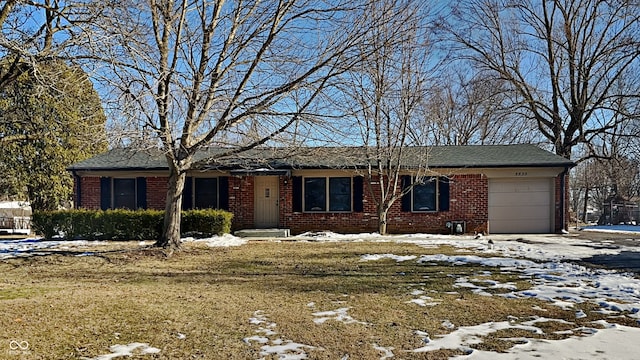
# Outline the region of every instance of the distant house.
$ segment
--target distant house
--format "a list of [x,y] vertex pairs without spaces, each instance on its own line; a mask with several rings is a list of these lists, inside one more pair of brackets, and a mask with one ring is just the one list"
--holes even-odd
[[[287,149],[256,149],[230,159],[205,160],[224,149],[207,149],[198,153],[192,170],[188,173],[183,196],[183,208],[222,208],[234,213],[233,230],[259,228],[287,228],[293,233],[327,230],[346,233],[377,231],[377,214],[364,173],[365,163],[361,148],[308,148],[304,150],[289,153]],[[388,232],[393,233],[428,232],[433,233],[450,233],[453,225],[466,232],[516,233],[543,233],[558,232],[567,227],[568,202],[566,198],[568,179],[567,172],[575,163],[532,145],[496,145],[492,146],[450,146],[428,148],[428,166],[433,180],[417,186],[393,206],[388,216]],[[127,149],[115,149],[69,167],[75,178],[75,205],[80,208],[97,209],[125,208],[136,209],[143,208],[164,209],[166,196],[168,168],[160,151],[135,151]],[[411,183],[419,163],[424,163],[424,148],[409,148],[416,154],[403,164],[403,184]]]
[[30,219],[32,210],[28,201],[0,201],[0,234],[19,234],[28,235],[31,231],[31,224]]

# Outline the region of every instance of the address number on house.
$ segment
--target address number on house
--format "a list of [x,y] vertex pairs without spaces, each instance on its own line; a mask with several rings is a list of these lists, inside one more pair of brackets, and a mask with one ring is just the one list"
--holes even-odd
[[528,173],[526,172],[515,172],[515,176],[518,177],[523,177],[528,176]]

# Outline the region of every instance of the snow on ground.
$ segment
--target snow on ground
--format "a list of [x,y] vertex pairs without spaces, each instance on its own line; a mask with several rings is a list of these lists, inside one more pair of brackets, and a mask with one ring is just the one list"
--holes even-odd
[[623,233],[627,233],[634,234],[640,233],[640,225],[628,225],[620,224],[618,225],[595,225],[583,227],[580,229],[583,231],[595,231],[602,232]]
[[254,312],[254,317],[249,319],[250,324],[257,326],[255,333],[260,334],[249,337],[243,339],[244,342],[250,345],[255,342],[260,345],[260,355],[264,357],[272,355],[277,355],[279,359],[290,360],[306,359],[307,355],[304,349],[316,349],[313,346],[297,343],[290,340],[284,340],[277,336],[278,332],[274,330],[278,324],[269,321],[266,314],[263,311],[259,310]]
[[[63,251],[68,250],[70,251],[79,247],[83,247],[91,245],[104,245],[106,242],[92,241],[94,242],[84,241],[46,241],[36,238],[26,238],[28,239],[12,240],[0,240],[0,260],[19,257],[24,257],[49,254],[53,251]],[[85,253],[86,256],[91,253]]]
[[[484,290],[498,288],[508,290],[502,296],[509,298],[521,298],[532,297],[542,299],[566,309],[574,310],[577,319],[587,316],[579,305],[586,302],[596,303],[600,308],[598,312],[611,316],[610,322],[598,321],[593,328],[577,327],[565,333],[575,335],[565,340],[542,340],[530,338],[517,339],[518,344],[506,353],[498,353],[471,349],[470,345],[481,343],[481,337],[500,329],[513,328],[529,331],[533,334],[543,332],[535,323],[545,321],[561,321],[565,320],[539,318],[532,321],[519,323],[506,321],[458,328],[447,319],[443,319],[443,334],[430,334],[417,328],[415,332],[426,344],[414,352],[424,352],[439,349],[460,349],[468,354],[455,359],[530,359],[551,358],[574,359],[635,359],[640,351],[640,344],[636,341],[640,334],[640,328],[624,326],[615,323],[615,317],[624,316],[640,321],[640,281],[629,274],[606,270],[595,270],[569,262],[603,254],[614,255],[624,251],[639,252],[640,248],[627,246],[613,246],[608,241],[601,242],[578,239],[569,236],[549,235],[494,235],[486,237],[452,236],[418,234],[384,237],[376,234],[344,235],[326,232],[319,234],[302,234],[299,240],[320,241],[390,241],[407,242],[431,248],[447,245],[473,251],[486,257],[467,255],[452,256],[446,255],[400,256],[393,254],[371,254],[362,256],[360,261],[374,261],[389,259],[397,262],[415,261],[426,266],[440,262],[448,262],[454,265],[462,265],[471,263],[500,268],[500,271],[519,272],[523,277],[532,279],[533,287],[520,292],[513,283],[501,283],[473,277],[461,277],[456,280],[456,287],[466,287],[483,296],[496,296]],[[415,298],[408,302],[421,306],[437,306],[442,300],[425,295],[429,290],[418,285],[407,294]],[[393,357],[390,348],[381,352],[381,360]],[[491,275],[488,271],[482,275]]]
[[[495,322],[466,327],[458,327],[446,319],[442,319],[442,333],[429,334],[422,329],[415,329],[415,333],[426,345],[412,351],[423,352],[444,348],[461,349],[467,353],[455,359],[528,359],[551,358],[578,359],[635,359],[640,351],[640,329],[616,324],[616,317],[622,316],[640,321],[640,281],[630,274],[607,270],[595,270],[570,262],[598,255],[614,255],[624,252],[640,252],[640,247],[613,245],[606,241],[592,241],[557,235],[493,235],[485,237],[432,235],[422,234],[383,236],[376,234],[356,234],[344,235],[327,232],[303,234],[290,239],[300,241],[352,242],[357,241],[386,242],[405,242],[431,248],[446,245],[473,251],[476,255],[418,255],[372,254],[362,256],[361,261],[377,261],[388,259],[398,262],[415,261],[424,266],[444,262],[454,265],[475,264],[498,268],[502,271],[521,273],[524,278],[531,279],[533,287],[519,291],[514,284],[481,279],[481,275],[492,275],[488,272],[456,278],[456,287],[469,288],[480,295],[513,298],[539,298],[575,312],[576,319],[586,316],[580,305],[588,301],[599,306],[598,312],[610,316],[609,321],[597,321],[593,327],[577,327],[563,333],[575,335],[564,340],[543,340],[523,337],[514,340],[518,343],[505,354],[471,349],[470,345],[482,342],[481,337],[501,329],[512,328],[522,329],[533,334],[543,332],[536,324],[547,321],[564,320],[540,318],[519,322],[515,315],[511,321]],[[261,357],[276,356],[281,359],[307,359],[307,350],[323,351],[318,348],[278,337],[276,322],[270,322],[264,313],[258,309],[249,321],[255,326],[255,335],[242,339],[250,346],[259,346]],[[39,239],[0,240],[0,259],[46,254],[54,250],[64,250],[90,246],[102,242],[71,241],[43,241]],[[326,321],[339,321],[358,327],[362,322],[348,315],[349,306],[329,311],[315,311],[314,304],[310,302],[309,307],[316,326],[323,326]],[[442,302],[437,293],[416,284],[407,295],[413,299],[407,302],[419,306],[436,306]],[[205,243],[209,246],[240,246],[247,243],[246,239],[227,235],[202,239],[184,238],[185,242]],[[154,349],[145,344],[113,345],[111,354],[102,355],[94,359],[111,359],[135,350],[136,354],[148,353]],[[372,347],[380,352],[380,359],[394,359],[394,347],[384,347],[372,342]],[[502,295],[492,295],[488,289],[502,289]]]
[[[4,240],[0,239],[0,260],[21,257],[44,255],[62,251],[78,251],[78,249],[85,249],[97,245],[104,245],[109,242],[103,241],[95,241],[75,240],[71,241],[61,240],[44,240],[40,238],[26,238],[24,239],[8,239]],[[228,234],[220,236],[215,236],[207,238],[195,238],[189,237],[181,239],[184,242],[189,242],[206,244],[211,247],[219,247],[240,246],[246,244],[248,240]],[[80,252],[76,256],[84,256],[94,254],[90,251]],[[150,241],[142,242],[141,245],[150,245],[154,243]]]
[[82,358],[85,360],[108,360],[113,359],[119,357],[131,357],[135,355],[139,355],[154,354],[160,353],[160,349],[152,347],[145,343],[132,343],[127,345],[121,345],[119,344],[111,346],[110,349],[111,353],[102,355],[92,358]]
[[215,236],[207,238],[195,238],[189,237],[180,239],[185,242],[203,243],[211,247],[222,247],[239,246],[243,245],[247,243],[247,239],[237,237],[230,234],[226,234],[219,236]]

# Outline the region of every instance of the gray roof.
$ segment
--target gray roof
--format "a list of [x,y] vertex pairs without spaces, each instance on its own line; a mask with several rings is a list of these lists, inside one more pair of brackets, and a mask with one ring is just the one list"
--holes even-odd
[[[371,156],[375,153],[372,148],[354,147],[304,147],[300,148],[260,148],[233,155],[227,155],[230,149],[218,148],[203,149],[196,154],[193,168],[204,169],[305,169],[358,168],[367,165],[367,155]],[[408,147],[403,150],[401,164],[408,169],[426,165],[432,168],[490,168],[513,167],[570,167],[575,165],[572,161],[530,144],[519,144],[515,145],[480,145],[460,146]],[[168,170],[165,157],[159,149],[144,150],[124,149],[113,149],[107,152],[77,163],[67,169],[71,171],[129,170]]]

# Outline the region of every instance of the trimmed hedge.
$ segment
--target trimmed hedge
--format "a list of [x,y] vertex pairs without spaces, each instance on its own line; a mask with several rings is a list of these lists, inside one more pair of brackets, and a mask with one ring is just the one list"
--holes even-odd
[[[158,239],[161,235],[164,218],[164,211],[154,210],[94,210],[79,209],[58,211],[36,212],[32,215],[32,227],[35,232],[43,235],[47,240],[59,235],[68,240],[78,239],[95,240],[143,240]],[[219,235],[230,232],[233,214],[223,210],[213,209],[205,209],[201,210],[182,211],[181,229],[183,234],[195,234],[201,236]]]

